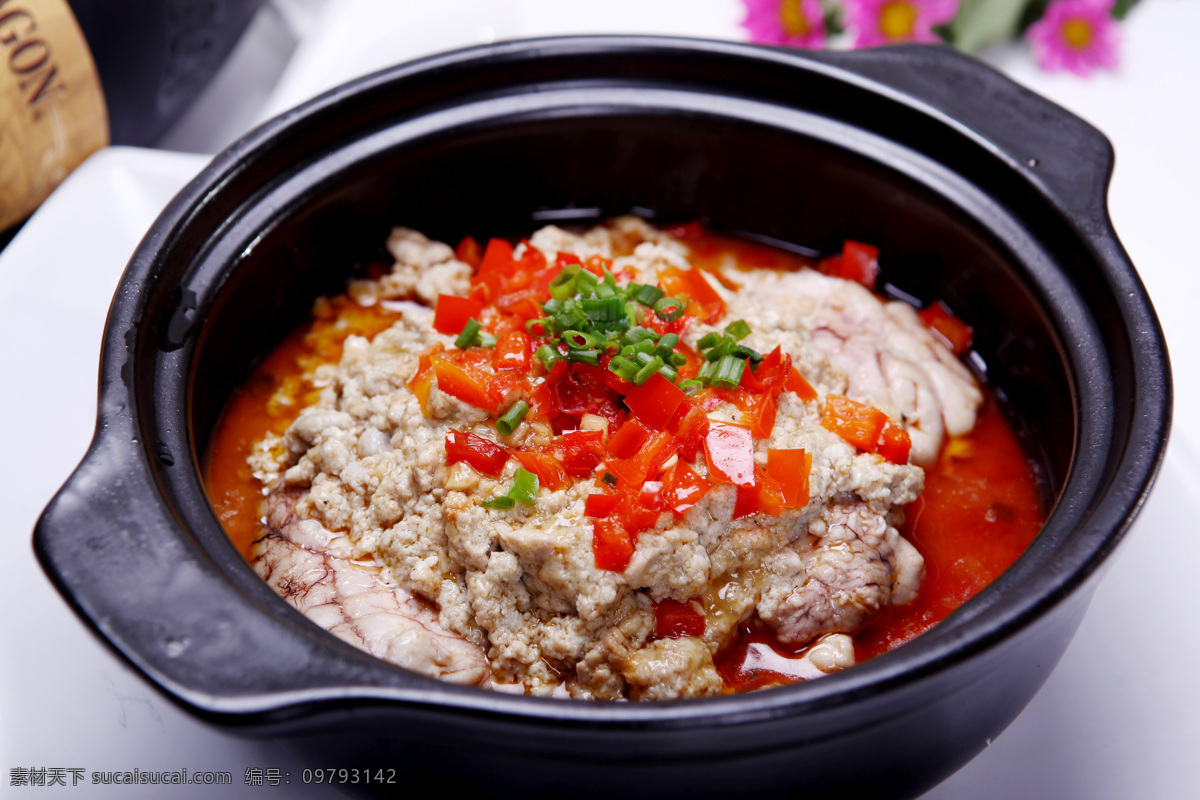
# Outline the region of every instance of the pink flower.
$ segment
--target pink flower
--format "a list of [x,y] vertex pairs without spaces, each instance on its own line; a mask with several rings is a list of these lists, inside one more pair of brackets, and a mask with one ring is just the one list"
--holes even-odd
[[932,28],[952,21],[958,10],[958,0],[844,0],[846,27],[856,32],[854,47],[865,47],[903,41],[940,41],[939,37],[933,33]]
[[1052,71],[1066,69],[1086,78],[1096,66],[1111,69],[1117,66],[1118,26],[1111,14],[1113,0],[1054,0],[1048,6],[1043,17],[1028,28],[1025,35],[1032,47],[1039,65],[1044,69]]
[[820,0],[742,0],[747,15],[741,24],[749,33],[751,41],[772,44],[784,44],[800,47],[820,48],[824,46],[826,39],[823,9]]

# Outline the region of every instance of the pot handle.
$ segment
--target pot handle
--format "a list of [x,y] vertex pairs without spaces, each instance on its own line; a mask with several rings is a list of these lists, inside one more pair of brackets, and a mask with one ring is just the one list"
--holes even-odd
[[[934,115],[995,152],[1094,233],[1110,228],[1106,198],[1114,162],[1113,146],[1100,131],[1071,112],[1020,85],[986,63],[946,45],[899,45],[846,52],[829,52],[814,54],[821,60],[912,97]],[[907,144],[921,150],[920,132],[913,130]],[[957,154],[929,153],[934,159],[954,158]],[[969,172],[969,162],[959,166]]]
[[125,428],[126,417],[110,428],[103,423],[85,458],[43,512],[34,531],[34,548],[43,568],[80,617],[117,651],[172,697],[207,717],[236,719],[238,723],[268,723],[290,704],[333,698],[339,685],[411,687],[425,679],[381,666],[369,657],[309,626],[300,615],[234,585],[182,530],[188,530],[159,496],[144,450],[132,437],[118,436],[113,428]]

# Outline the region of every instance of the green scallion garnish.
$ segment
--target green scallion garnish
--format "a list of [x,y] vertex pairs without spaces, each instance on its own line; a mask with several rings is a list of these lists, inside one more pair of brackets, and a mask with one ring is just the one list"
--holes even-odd
[[531,506],[535,504],[539,489],[539,480],[536,474],[519,467],[514,476],[513,484],[506,496],[517,502]]
[[481,505],[486,508],[501,509],[508,509],[514,507],[516,501],[505,495],[491,498],[482,502]]
[[731,354],[723,356],[717,364],[716,374],[711,378],[711,384],[717,388],[730,389],[736,388],[740,381],[746,365],[746,361]]
[[485,500],[481,504],[484,508],[501,509],[509,509],[514,507],[517,502],[530,506],[535,504],[539,489],[539,480],[535,474],[526,470],[522,467],[518,467],[513,479],[513,483],[506,494]]
[[455,341],[455,347],[461,350],[464,350],[476,343],[478,335],[481,329],[481,325],[475,318],[470,318],[467,322]]
[[736,342],[739,341],[750,333],[749,325],[743,320],[738,319],[725,327],[725,335]]
[[551,368],[561,357],[548,345],[542,345],[534,354],[543,364],[547,369]]
[[642,366],[635,375],[632,382],[638,385],[642,384],[654,374],[662,371],[664,367],[664,363],[660,356],[655,355]]
[[496,422],[496,427],[498,432],[502,435],[507,436],[512,434],[529,410],[529,404],[524,400],[517,400]]
[[686,304],[682,303],[678,298],[668,297],[663,297],[656,302],[653,307],[655,315],[660,319],[666,321],[673,321],[682,317],[685,312]]
[[655,286],[635,284],[631,284],[629,288],[633,290],[631,294],[632,299],[646,306],[652,307],[666,294],[663,290]]

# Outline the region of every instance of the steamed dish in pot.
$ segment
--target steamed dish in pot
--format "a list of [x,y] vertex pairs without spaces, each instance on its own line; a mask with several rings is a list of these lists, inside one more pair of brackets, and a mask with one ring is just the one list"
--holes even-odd
[[[231,535],[239,525],[253,567],[278,593],[317,624],[380,658],[446,680],[513,692],[578,698],[647,700],[703,696],[826,675],[918,633],[978,589],[947,578],[966,568],[981,582],[1003,568],[1036,531],[1039,511],[1026,462],[1002,489],[1021,500],[956,497],[986,523],[1013,527],[1004,558],[957,552],[934,570],[901,529],[920,505],[927,476],[950,475],[974,446],[970,437],[990,402],[960,358],[970,330],[937,304],[924,311],[874,293],[877,252],[855,241],[819,268],[758,266],[692,227],[666,232],[630,216],[579,233],[548,226],[519,242],[464,240],[456,249],[399,227],[386,243],[394,262],[351,284],[345,296],[317,301],[313,326],[271,355],[227,414],[209,465],[209,491]],[[779,679],[745,679],[756,671]]]

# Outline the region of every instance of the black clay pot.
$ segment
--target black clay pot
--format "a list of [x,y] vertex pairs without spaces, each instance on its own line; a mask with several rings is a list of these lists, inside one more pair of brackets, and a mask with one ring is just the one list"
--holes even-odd
[[[720,796],[770,789],[798,796],[829,789],[857,797],[914,797],[964,764],[1012,721],[1046,679],[1081,619],[1103,565],[1145,499],[1165,451],[1171,396],[1166,344],[1144,290],[1111,228],[1104,203],[1112,149],[1095,129],[979,63],[943,48],[906,47],[842,54],[771,50],[732,43],[596,36],[506,43],[429,58],[355,81],[264,125],[223,153],[171,202],[137,250],[116,294],[104,341],[98,435],[83,462],[45,512],[34,537],[41,562],[80,616],[167,695],[214,725],[256,736],[288,735],[332,764],[395,767],[405,780],[373,788],[405,795],[418,775],[499,795]],[[543,221],[587,221],[632,210],[664,221],[702,219],[714,228],[829,252],[848,237],[878,244],[886,255],[884,282],[922,301],[940,297],[976,327],[976,363],[1018,412],[1054,510],[1034,545],[1000,579],[926,636],[863,665],[807,684],[737,696],[653,704],[604,704],[517,697],[439,683],[374,660],[306,622],[256,577],[227,540],[205,497],[197,466],[226,399],[256,359],[305,317],[316,295],[338,291],[356,264],[372,257],[393,223],[445,239],[529,231]]]

